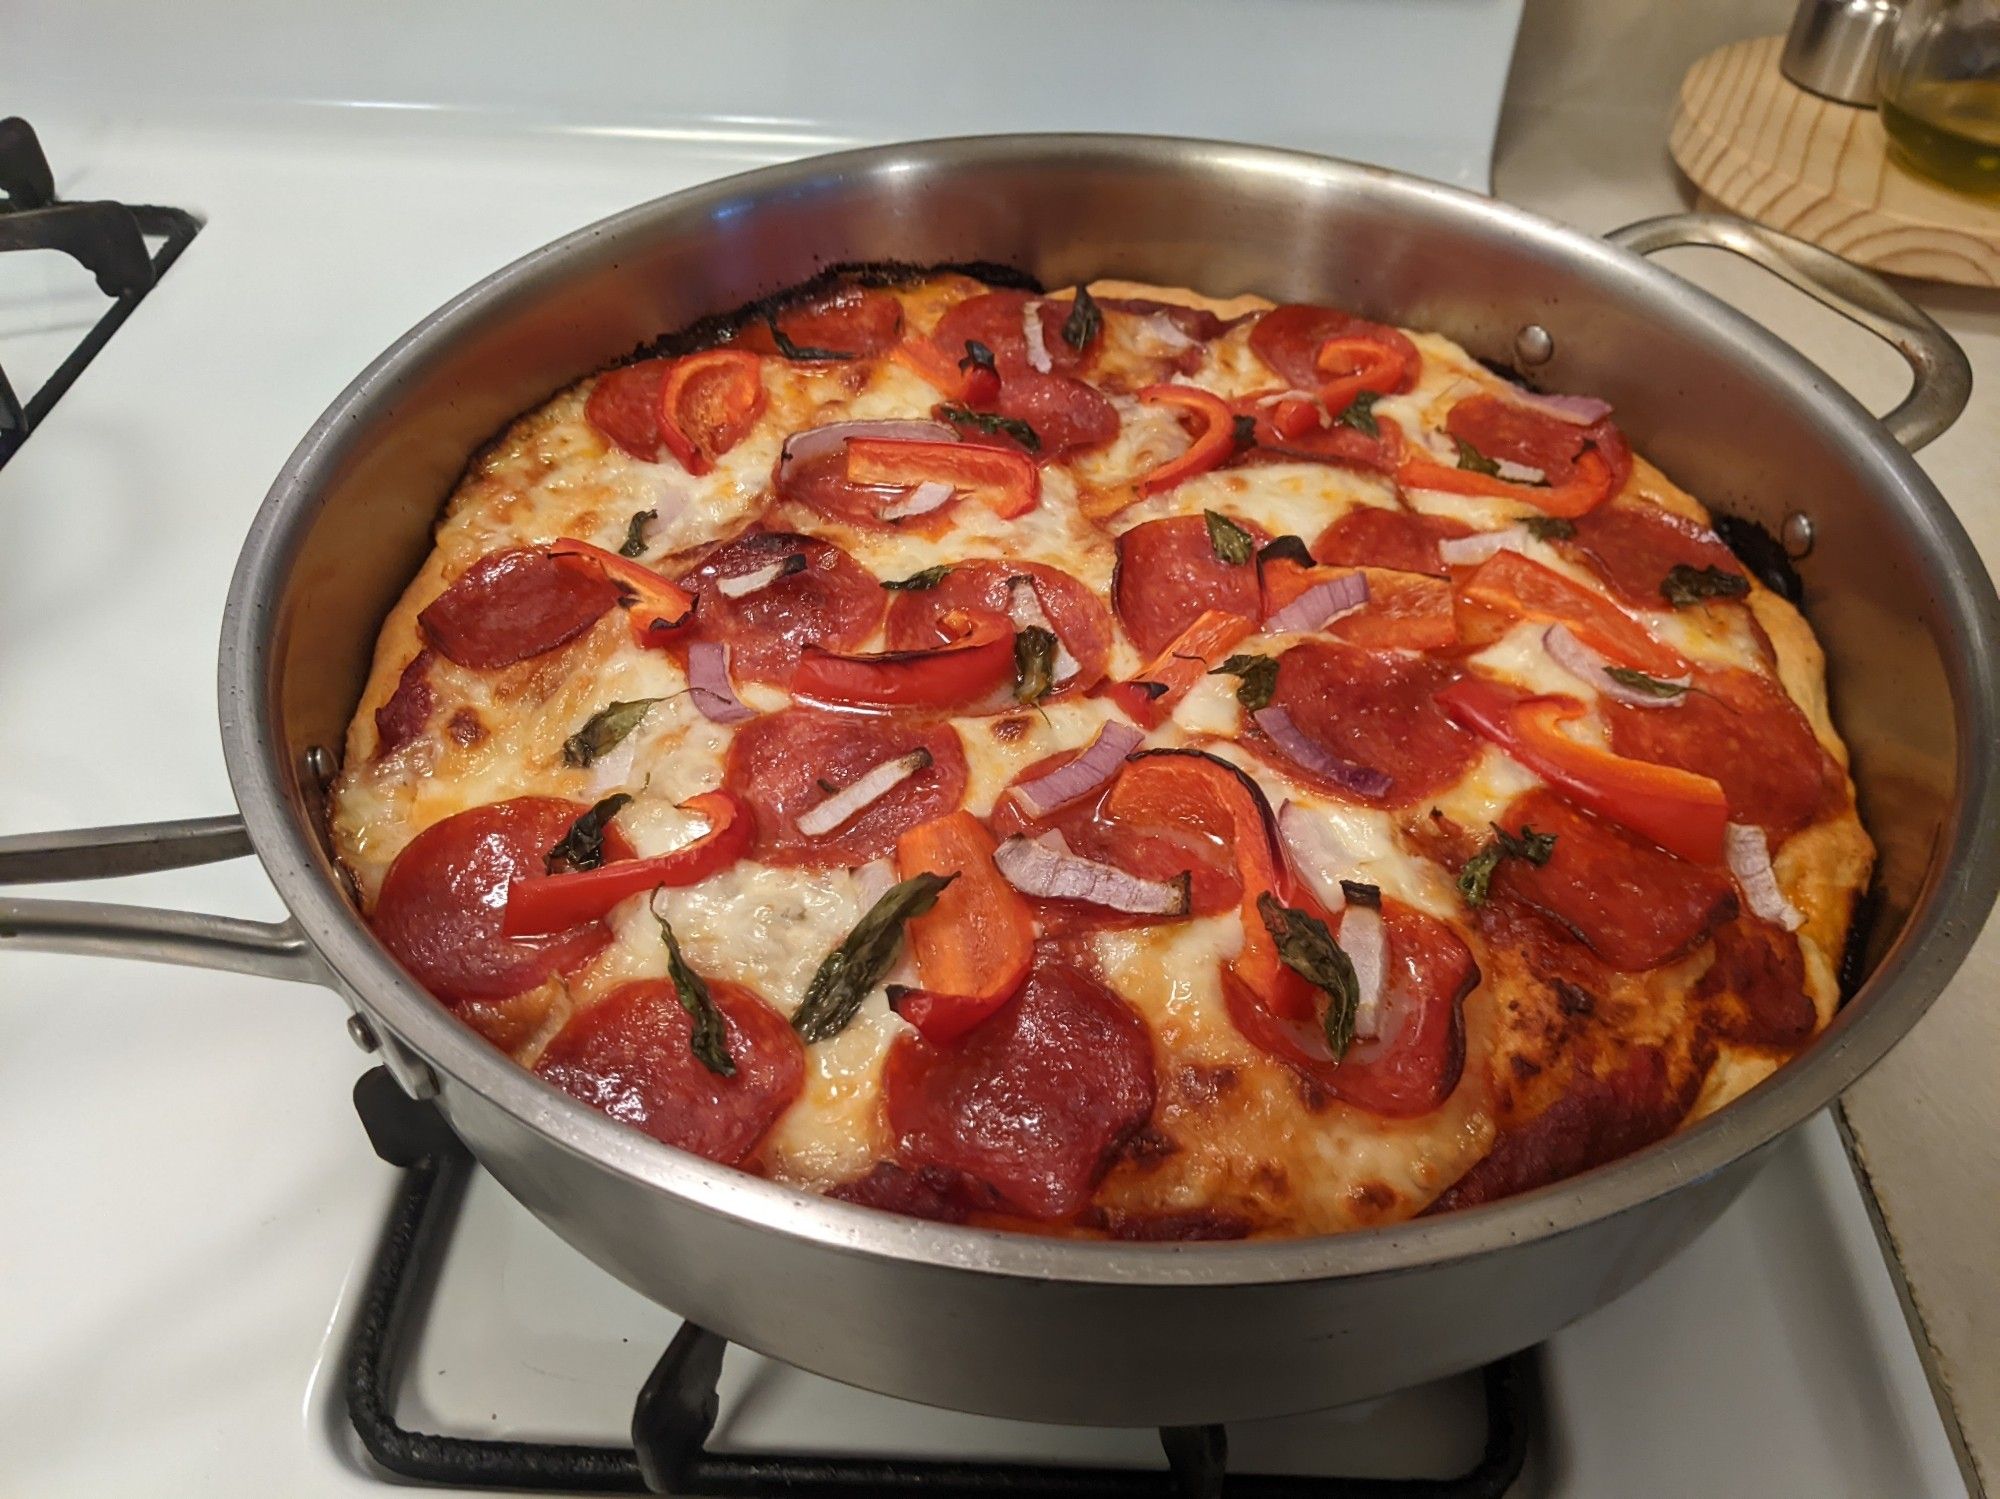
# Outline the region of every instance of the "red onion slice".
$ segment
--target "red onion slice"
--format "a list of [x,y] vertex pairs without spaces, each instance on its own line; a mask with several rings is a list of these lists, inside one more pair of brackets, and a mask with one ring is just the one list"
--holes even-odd
[[1284,707],[1275,705],[1257,711],[1251,715],[1257,725],[1287,756],[1306,769],[1331,781],[1358,796],[1379,798],[1391,789],[1394,780],[1381,770],[1352,763],[1332,754],[1300,730]]
[[1325,822],[1302,806],[1287,800],[1279,807],[1278,825],[1294,869],[1307,881],[1328,915],[1338,914],[1347,904],[1341,881],[1341,871],[1354,867],[1357,862],[1352,853]]
[[1547,473],[1542,469],[1520,464],[1505,459],[1495,460],[1496,477],[1506,482],[1528,485],[1541,485],[1547,483]]
[[933,758],[927,749],[920,747],[905,754],[874,766],[853,782],[799,815],[794,822],[798,831],[809,837],[821,837],[833,831],[888,794],[904,781],[930,766]]
[[1610,415],[1613,409],[1609,403],[1593,397],[1559,394],[1541,394],[1510,384],[1507,388],[1508,398],[1516,404],[1572,425],[1590,426]]
[[1388,955],[1386,932],[1379,910],[1363,905],[1348,905],[1342,918],[1337,940],[1353,966],[1358,983],[1359,999],[1355,1021],[1355,1036],[1360,1039],[1373,1039],[1379,1031]]
[[1044,330],[1040,314],[1042,303],[1037,299],[1030,299],[1023,305],[1023,331],[1026,349],[1026,359],[1032,369],[1044,374],[1052,372],[1052,360],[1046,345]]
[[725,597],[738,599],[760,591],[782,578],[803,570],[808,563],[803,553],[793,553],[777,561],[753,570],[715,579],[713,586]]
[[1094,741],[1084,752],[1062,766],[1014,787],[1012,793],[1024,811],[1040,819],[1098,789],[1118,772],[1128,755],[1144,741],[1142,732],[1128,723],[1115,720],[1105,722]]
[[893,887],[897,881],[895,866],[891,858],[884,856],[869,861],[854,870],[860,902],[864,911],[869,908]]
[[720,724],[733,725],[757,717],[756,713],[739,699],[729,678],[727,645],[719,642],[701,641],[689,646],[688,665],[688,682],[696,709],[707,719]]
[[1477,533],[1467,536],[1441,539],[1438,544],[1439,558],[1448,566],[1478,566],[1503,550],[1523,551],[1531,536],[1524,526],[1513,525],[1494,531]]
[[777,479],[783,483],[797,464],[840,448],[851,438],[864,437],[911,441],[957,441],[959,436],[956,429],[942,423],[912,419],[839,421],[793,433],[783,444]]
[[880,505],[877,514],[886,520],[898,520],[932,512],[950,501],[955,491],[949,483],[933,480],[917,485],[900,498]]
[[1803,924],[1804,916],[1788,900],[1778,883],[1769,853],[1767,837],[1763,829],[1755,825],[1730,823],[1725,826],[1725,855],[1729,867],[1743,893],[1752,913],[1789,931],[1795,931]]
[[1170,916],[1187,915],[1191,903],[1187,876],[1165,882],[1142,879],[1114,866],[1062,852],[1039,841],[1016,835],[1005,840],[995,853],[995,864],[1004,878],[1019,891],[1038,898],[1076,900],[1131,914]]
[[1369,591],[1365,574],[1357,570],[1313,586],[1270,615],[1264,622],[1266,631],[1308,633],[1322,629],[1335,620],[1362,607],[1368,601]]
[[1679,690],[1670,694],[1657,694],[1622,683],[1610,675],[1611,662],[1577,638],[1565,625],[1550,626],[1543,636],[1544,648],[1557,664],[1607,697],[1627,706],[1652,709],[1676,707],[1685,701],[1691,677],[1654,679]]
[[1008,606],[1010,619],[1017,629],[1042,628],[1056,638],[1057,650],[1052,669],[1053,680],[1059,683],[1074,675],[1079,668],[1079,663],[1070,653],[1042,605],[1032,579],[1024,575],[1015,575],[1008,580]]

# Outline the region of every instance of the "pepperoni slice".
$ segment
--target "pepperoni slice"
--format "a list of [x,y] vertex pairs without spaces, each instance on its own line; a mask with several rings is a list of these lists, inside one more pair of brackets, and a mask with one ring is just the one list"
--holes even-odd
[[1716,1004],[1720,1015],[1719,1033],[1741,1042],[1790,1049],[1810,1038],[1818,1024],[1818,1012],[1806,989],[1802,951],[1795,934],[1746,914],[1716,930],[1714,961],[1695,986],[1695,998]]
[[852,482],[846,477],[846,446],[842,445],[781,468],[776,487],[780,498],[805,506],[823,516],[878,530],[914,530],[922,534],[940,528],[938,512],[901,523],[885,520],[878,514],[884,503],[899,497],[899,490]]
[[1457,667],[1429,657],[1365,650],[1339,642],[1308,641],[1291,647],[1282,657],[1272,704],[1285,707],[1296,729],[1343,762],[1384,771],[1393,783],[1380,797],[1364,797],[1296,763],[1259,731],[1252,731],[1243,742],[1257,753],[1294,776],[1353,800],[1389,807],[1408,806],[1456,780],[1481,752],[1481,742],[1452,722],[1434,700],[1434,694],[1460,676]]
[[[782,683],[788,679],[808,643],[838,652],[853,651],[867,642],[885,612],[884,594],[875,578],[833,543],[793,533],[751,531],[711,550],[680,579],[683,587],[697,595],[696,626],[702,638],[729,644],[731,672],[739,677]],[[752,573],[795,556],[805,558],[805,566],[737,599],[713,586],[720,580]]]
[[1013,577],[1028,577],[1043,612],[1066,649],[1079,665],[1077,671],[1050,696],[1059,697],[1087,690],[1103,678],[1113,638],[1112,618],[1096,594],[1065,572],[1040,563],[978,560],[955,564],[940,584],[931,589],[898,591],[889,607],[885,631],[885,645],[891,651],[922,650],[952,643],[954,637],[942,624],[943,615],[953,611],[980,611],[1009,616]]
[[1742,577],[1743,571],[1735,556],[1714,532],[1650,505],[1615,504],[1603,505],[1575,520],[1575,535],[1565,546],[1632,604],[1657,609],[1664,606],[1661,584],[1675,565],[1716,569]]
[[577,556],[556,557],[536,548],[511,548],[481,556],[418,615],[419,630],[430,645],[452,662],[473,669],[496,669],[555,649],[585,632],[621,599],[620,589],[595,565]]
[[[1261,607],[1255,562],[1230,563],[1216,555],[1204,516],[1173,517],[1146,522],[1118,536],[1112,605],[1143,657],[1154,657],[1207,610],[1221,610],[1257,620]],[[1238,522],[1261,544],[1268,537],[1254,524]]]
[[[771,864],[817,868],[851,867],[890,853],[903,830],[958,808],[969,777],[958,733],[947,723],[915,724],[892,718],[794,708],[746,723],[730,745],[723,780],[753,807],[757,826],[750,856]],[[829,795],[820,782],[843,788],[874,767],[920,747],[929,750],[933,764],[906,779],[828,835],[814,838],[796,830],[797,816]]]
[[1380,568],[1448,578],[1450,570],[1438,553],[1439,541],[1471,534],[1471,528],[1453,519],[1376,506],[1361,506],[1349,511],[1319,536],[1312,546],[1313,558],[1322,563]]
[[1333,1059],[1319,1015],[1277,1015],[1225,969],[1222,982],[1231,1019],[1245,1037],[1336,1098],[1385,1117],[1414,1117],[1434,1110],[1450,1095],[1462,1074],[1465,1048],[1462,1002],[1480,980],[1479,970],[1469,949],[1448,925],[1398,901],[1384,899],[1381,911],[1389,953],[1378,1035],[1354,1042],[1340,1061]]
[[586,403],[585,417],[589,425],[633,457],[652,463],[660,460],[660,406],[662,385],[673,361],[668,359],[650,359],[612,369],[598,375]]
[[1090,350],[1073,350],[1060,334],[1072,308],[1069,300],[1050,302],[1020,291],[996,291],[976,295],[954,305],[941,317],[930,337],[954,362],[964,356],[966,341],[978,341],[993,353],[1004,379],[1014,371],[1033,371],[1028,364],[1024,312],[1029,300],[1040,300],[1039,317],[1051,371],[1061,373],[1077,368]]
[[1331,338],[1348,337],[1365,339],[1385,345],[1401,357],[1411,379],[1420,366],[1420,354],[1405,334],[1392,327],[1363,320],[1336,308],[1306,304],[1287,304],[1266,312],[1251,329],[1249,340],[1252,351],[1292,388],[1311,391],[1328,382],[1329,376],[1317,366],[1321,347]]
[[[506,890],[517,878],[545,873],[545,856],[589,807],[559,798],[525,797],[472,808],[427,827],[400,852],[385,878],[370,923],[387,948],[421,985],[448,1005],[502,999],[537,986],[554,974],[574,971],[610,941],[610,930],[596,920],[543,938],[507,938],[500,935]],[[605,831],[605,859],[632,858],[632,851],[613,826]]]
[[1773,846],[1819,817],[1838,785],[1840,772],[1817,739],[1800,709],[1774,680],[1744,669],[1726,668],[1698,670],[1692,690],[1672,709],[1636,709],[1607,700],[1601,705],[1615,753],[1711,776],[1722,785],[1732,820],[1756,824],[1765,830]]
[[933,1166],[911,1170],[890,1161],[877,1162],[867,1175],[829,1188],[826,1195],[842,1201],[936,1222],[963,1223],[972,1211],[997,1205],[995,1194],[956,1172]]
[[1385,415],[1377,420],[1377,431],[1373,435],[1340,421],[1291,437],[1279,435],[1266,419],[1255,426],[1256,446],[1236,455],[1230,466],[1260,466],[1277,463],[1310,462],[1357,468],[1392,475],[1403,462],[1405,447],[1399,425]]
[[405,667],[391,696],[376,710],[375,719],[378,735],[377,758],[391,754],[419,736],[428,724],[434,705],[434,693],[430,677],[434,653],[424,648]]
[[[1220,336],[1232,325],[1205,308],[1142,298],[1098,298],[1099,307],[1104,311],[1128,314],[1140,318],[1163,317],[1188,338],[1201,343],[1209,342]],[[1066,319],[1070,303],[1066,299],[1061,305]]]
[[1595,448],[1610,468],[1608,494],[1616,495],[1630,471],[1630,452],[1620,432],[1608,418],[1583,427],[1492,395],[1482,393],[1458,402],[1446,416],[1445,432],[1470,444],[1488,459],[1508,461],[1541,470],[1551,486],[1560,486],[1575,476],[1577,460],[1586,448]]
[[[885,291],[846,285],[779,311],[775,321],[795,350],[826,352],[851,359],[883,354],[901,338],[903,310],[897,298]],[[737,347],[776,358],[781,352],[767,320],[760,319],[747,325],[733,340]]]
[[938,1047],[913,1034],[896,1041],[883,1070],[885,1114],[905,1163],[959,1171],[992,1186],[1010,1206],[1034,1219],[1068,1219],[1085,1207],[1112,1151],[1151,1116],[1155,1095],[1153,1043],[1144,1021],[1119,998],[1057,957],[1044,956],[1017,997],[954,1044]]
[[1452,589],[1449,582],[1415,573],[1368,567],[1369,598],[1365,607],[1332,623],[1327,633],[1368,650],[1432,651],[1455,647],[1459,639]]
[[[1005,372],[998,396],[991,408],[1000,415],[1024,422],[1036,433],[1039,445],[1036,455],[1044,463],[1103,446],[1118,437],[1121,423],[1117,410],[1106,396],[1084,381],[1065,375],[1040,373],[1026,368]],[[1017,446],[1006,434],[986,434],[968,428],[962,432],[963,440],[1010,447]]]
[[1526,825],[1557,840],[1546,864],[1537,866],[1518,859],[1502,858],[1490,885],[1495,894],[1516,899],[1560,923],[1615,970],[1634,972],[1654,968],[1688,953],[1737,910],[1733,885],[1721,871],[1694,865],[1572,805],[1545,788],[1517,797],[1500,819],[1500,826],[1516,834]]
[[664,1143],[725,1164],[739,1163],[803,1089],[804,1049],[786,1021],[748,989],[723,981],[709,981],[710,994],[723,1018],[734,1075],[713,1073],[690,1049],[692,1018],[678,1001],[672,981],[657,979],[625,983],[568,1023],[538,1059],[534,1071],[564,1092]]
[[1426,1211],[1433,1213],[1479,1205],[1558,1181],[1630,1153],[1669,1135],[1687,1113],[1701,1078],[1698,1070],[1681,1089],[1674,1086],[1664,1053],[1658,1047],[1644,1046],[1631,1049],[1601,1074],[1581,1064],[1561,1095],[1538,1116],[1503,1126],[1490,1152]]

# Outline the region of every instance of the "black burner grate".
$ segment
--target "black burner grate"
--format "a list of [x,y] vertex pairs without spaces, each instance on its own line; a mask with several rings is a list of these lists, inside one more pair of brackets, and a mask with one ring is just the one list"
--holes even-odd
[[113,301],[56,370],[23,402],[0,368],[0,466],[5,464],[194,237],[200,224],[192,215],[174,208],[106,202],[62,202],[55,195],[53,175],[35,133],[25,120],[13,116],[0,121],[0,251],[53,250],[70,255],[95,276],[99,289]]
[[475,1439],[407,1431],[395,1419],[396,1396],[421,1294],[441,1262],[473,1162],[433,1106],[412,1102],[380,1067],[356,1083],[355,1104],[378,1155],[406,1171],[366,1283],[346,1357],[345,1391],[352,1424],[374,1460],[401,1477],[435,1485],[499,1490],[661,1493],[729,1499],[779,1495],[808,1499],[853,1499],[922,1493],[928,1499],[979,1499],[1016,1494],[1061,1499],[1448,1499],[1500,1499],[1520,1474],[1526,1458],[1529,1354],[1514,1355],[1483,1370],[1487,1420],[1485,1451],[1470,1472],[1444,1480],[1225,1475],[1226,1441],[1223,1427],[1166,1428],[1160,1434],[1169,1469],[1152,1471],[984,1462],[721,1453],[705,1447],[718,1413],[717,1383],[727,1342],[708,1330],[685,1323],[637,1395],[631,1448]]

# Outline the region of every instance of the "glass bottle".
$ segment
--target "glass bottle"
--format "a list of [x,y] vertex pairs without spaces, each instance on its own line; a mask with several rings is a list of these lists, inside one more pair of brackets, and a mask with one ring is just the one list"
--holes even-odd
[[2000,0],[1908,0],[1882,58],[1880,113],[1895,160],[1953,189],[2000,198]]

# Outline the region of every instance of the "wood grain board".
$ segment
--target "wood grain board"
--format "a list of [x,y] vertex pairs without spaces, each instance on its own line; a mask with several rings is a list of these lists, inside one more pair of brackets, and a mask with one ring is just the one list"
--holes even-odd
[[1778,70],[1782,38],[1774,36],[1733,43],[1703,57],[1683,78],[1669,140],[1672,158],[1700,190],[1735,213],[1814,242],[1859,264],[1914,278],[1978,286],[2000,286],[2000,207],[1958,194],[1908,171],[1890,159],[1884,130],[1876,111],[1833,103],[1791,84]]

